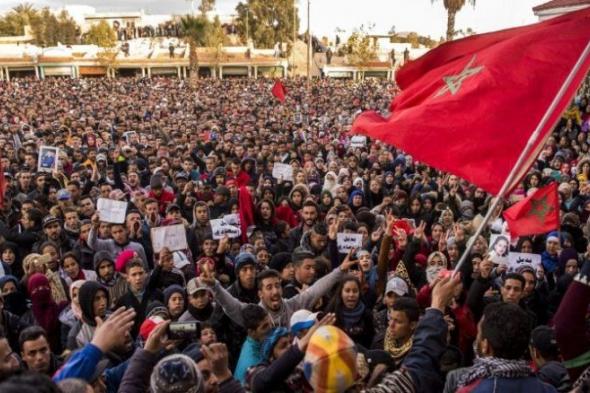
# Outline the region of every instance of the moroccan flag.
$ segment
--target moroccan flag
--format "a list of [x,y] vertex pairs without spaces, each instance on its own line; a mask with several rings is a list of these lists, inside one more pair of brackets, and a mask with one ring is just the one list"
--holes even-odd
[[287,91],[283,84],[282,84],[280,80],[276,80],[276,81],[272,89],[272,93],[281,103],[284,102],[286,97]]
[[544,139],[551,131],[571,100],[590,67],[589,56],[581,56],[590,40],[590,7],[533,25],[473,36],[443,44],[399,70],[395,78],[402,92],[390,104],[390,115],[386,118],[374,112],[361,113],[353,124],[352,132],[378,139],[397,147],[430,166],[453,173],[479,186],[492,194],[497,194],[533,133],[579,59],[583,58],[581,65],[552,111],[524,165],[520,166],[515,180],[511,185],[509,192],[526,173],[542,148]]
[[559,228],[559,202],[557,188],[557,183],[555,182],[537,190],[531,195],[515,204],[505,211],[503,215],[508,224],[509,230],[513,237],[545,233]]

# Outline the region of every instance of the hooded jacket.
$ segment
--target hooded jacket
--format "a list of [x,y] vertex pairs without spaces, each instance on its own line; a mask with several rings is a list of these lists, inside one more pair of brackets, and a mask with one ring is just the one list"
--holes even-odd
[[95,315],[93,305],[96,294],[100,291],[104,291],[107,298],[107,310],[110,303],[108,290],[97,282],[87,281],[80,288],[78,294],[78,299],[82,315],[82,320],[83,324],[81,329],[76,338],[77,344],[80,347],[88,343],[92,340],[96,326],[95,317],[105,317],[103,316]]

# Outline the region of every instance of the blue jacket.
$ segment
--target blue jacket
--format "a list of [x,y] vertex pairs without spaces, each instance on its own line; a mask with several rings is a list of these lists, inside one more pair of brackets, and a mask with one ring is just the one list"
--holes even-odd
[[84,346],[81,350],[74,353],[64,365],[53,377],[53,381],[57,383],[65,379],[72,378],[77,378],[89,381],[93,375],[97,365],[103,356],[102,350],[90,343]]
[[472,389],[465,391],[472,393],[504,393],[515,392],[538,393],[557,393],[556,389],[552,386],[543,382],[536,377],[528,377],[524,378],[490,378],[482,380],[475,385],[471,385]]
[[246,382],[247,371],[250,367],[258,365],[262,360],[261,349],[262,343],[255,340],[249,336],[247,336],[243,344],[241,349],[239,358],[234,373],[234,378],[243,384]]

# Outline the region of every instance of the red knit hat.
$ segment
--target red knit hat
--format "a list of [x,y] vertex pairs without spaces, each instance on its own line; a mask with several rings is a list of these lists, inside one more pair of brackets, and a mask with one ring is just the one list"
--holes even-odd
[[135,252],[132,250],[124,250],[118,255],[116,260],[115,263],[115,268],[117,272],[124,272],[126,264],[135,256]]

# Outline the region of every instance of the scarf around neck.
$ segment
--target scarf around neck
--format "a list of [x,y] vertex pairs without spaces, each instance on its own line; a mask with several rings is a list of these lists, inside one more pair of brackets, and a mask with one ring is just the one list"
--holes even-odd
[[470,384],[477,380],[491,378],[524,378],[529,376],[533,373],[528,363],[523,360],[511,360],[494,357],[480,357],[476,358],[472,367],[466,370],[465,374],[460,377],[458,385],[462,387]]
[[365,306],[362,301],[359,300],[356,307],[352,309],[345,307],[342,308],[341,315],[342,321],[345,328],[349,329],[353,327],[359,323],[363,316],[365,311]]

